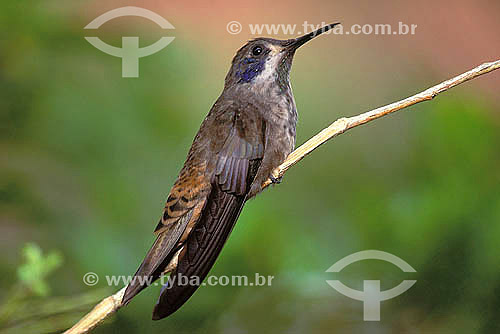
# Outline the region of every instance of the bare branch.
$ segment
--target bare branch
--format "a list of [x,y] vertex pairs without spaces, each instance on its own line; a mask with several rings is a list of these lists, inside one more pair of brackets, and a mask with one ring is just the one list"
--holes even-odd
[[104,299],[98,304],[86,315],[81,319],[71,328],[64,332],[64,334],[78,334],[87,333],[109,316],[118,310],[122,306],[121,302],[126,289],[126,286],[116,293]]
[[[339,119],[310,139],[290,154],[284,162],[272,172],[274,177],[279,178],[283,176],[289,168],[296,164],[315,149],[332,138],[344,133],[348,130],[382,117],[394,112],[424,101],[430,100],[440,93],[472,79],[500,68],[500,59],[496,61],[482,64],[469,71],[441,83],[422,92],[402,100],[364,113],[353,117]],[[118,310],[122,306],[121,301],[126,288],[124,288],[113,295],[106,298],[76,324],[65,332],[65,334],[81,334],[86,333],[92,329],[109,316]],[[272,182],[269,178],[262,186],[264,188],[270,185]]]

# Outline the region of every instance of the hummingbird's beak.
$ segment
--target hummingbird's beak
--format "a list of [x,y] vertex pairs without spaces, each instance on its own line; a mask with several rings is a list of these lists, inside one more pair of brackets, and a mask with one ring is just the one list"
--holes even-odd
[[285,49],[289,51],[294,51],[304,44],[312,39],[333,28],[337,25],[341,23],[339,22],[335,23],[334,23],[324,26],[321,28],[308,34],[302,36],[295,39],[292,39],[286,44]]

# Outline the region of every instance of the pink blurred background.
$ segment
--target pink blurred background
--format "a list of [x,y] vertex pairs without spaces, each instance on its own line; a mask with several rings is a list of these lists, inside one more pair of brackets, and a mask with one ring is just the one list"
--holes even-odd
[[[500,2],[490,0],[468,1],[464,0],[448,1],[323,1],[234,1],[163,1],[152,0],[143,2],[131,1],[97,1],[84,5],[89,21],[107,10],[127,5],[139,6],[153,10],[168,19],[178,30],[172,35],[198,45],[203,49],[209,46],[214,58],[220,59],[213,67],[214,73],[225,72],[233,53],[247,40],[257,36],[250,35],[249,24],[301,24],[305,21],[316,24],[340,21],[346,28],[356,24],[391,24],[394,28],[399,22],[418,25],[415,35],[343,35],[317,41],[314,48],[323,48],[324,54],[317,66],[338,66],[343,70],[338,79],[345,81],[350,88],[380,92],[387,88],[379,83],[391,82],[396,85],[420,72],[431,73],[443,80],[486,61],[491,61],[500,56]],[[487,76],[475,83],[496,96],[495,90],[500,84],[500,76]],[[234,20],[240,22],[243,28],[241,34],[231,35],[226,30],[227,23]],[[354,68],[363,68],[365,71],[350,71]],[[274,37],[279,38],[291,38],[282,34]]]

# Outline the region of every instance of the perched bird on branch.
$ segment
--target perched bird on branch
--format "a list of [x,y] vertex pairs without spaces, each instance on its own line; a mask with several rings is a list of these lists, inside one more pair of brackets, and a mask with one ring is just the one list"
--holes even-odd
[[[269,178],[275,182],[280,182],[271,175],[272,171],[283,162],[289,153],[294,149],[296,132],[297,111],[289,80],[289,73],[296,50],[305,43],[338,24],[334,23],[296,39],[280,40],[268,38],[257,38],[248,42],[236,54],[226,77],[223,91],[204,120],[190,148],[187,159],[167,199],[163,215],[155,230],[156,240],[125,291],[122,304],[126,304],[142,290],[165,273],[171,271],[171,277],[185,276],[189,282],[202,282],[213,265],[236,222],[245,202],[262,191],[262,184]],[[182,306],[198,288],[199,284],[181,284],[175,279],[165,283],[153,312],[153,319],[158,320],[170,315]]]

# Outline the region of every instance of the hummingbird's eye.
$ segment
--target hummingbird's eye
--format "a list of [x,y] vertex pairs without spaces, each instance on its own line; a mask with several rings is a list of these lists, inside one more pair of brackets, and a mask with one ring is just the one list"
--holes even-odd
[[261,46],[255,46],[252,50],[252,54],[255,56],[259,56],[262,52],[263,50]]

